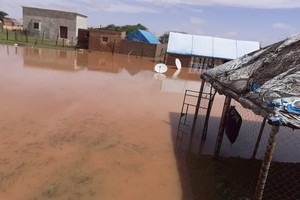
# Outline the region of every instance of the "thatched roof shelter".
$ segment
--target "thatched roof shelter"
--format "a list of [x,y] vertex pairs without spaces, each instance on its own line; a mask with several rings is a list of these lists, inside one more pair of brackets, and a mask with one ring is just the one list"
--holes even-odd
[[274,44],[252,53],[226,63],[216,68],[207,71],[202,74],[203,79],[211,83],[214,88],[220,93],[230,97],[241,103],[245,107],[250,109],[255,113],[268,118],[268,122],[273,125],[281,125],[288,126],[292,128],[300,128],[300,35],[298,35]]

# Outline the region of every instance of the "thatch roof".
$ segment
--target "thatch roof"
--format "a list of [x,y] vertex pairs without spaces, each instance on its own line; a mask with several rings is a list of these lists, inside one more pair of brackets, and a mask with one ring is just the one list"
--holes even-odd
[[212,83],[218,92],[229,96],[240,102],[243,106],[252,110],[257,114],[268,117],[269,123],[274,124],[289,126],[293,128],[300,128],[300,35],[287,39],[269,46],[265,48],[226,63],[216,68],[207,71],[202,74],[202,78]]

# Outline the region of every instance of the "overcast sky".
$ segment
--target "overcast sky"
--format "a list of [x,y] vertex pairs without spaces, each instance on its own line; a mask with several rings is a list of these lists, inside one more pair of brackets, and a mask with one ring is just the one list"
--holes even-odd
[[264,45],[270,44],[300,33],[300,0],[200,0],[102,0],[63,0],[59,1],[47,0],[0,0],[1,10],[9,14],[9,17],[16,18],[22,18],[22,6],[34,7],[76,12],[88,16],[88,27],[96,27],[105,26],[109,24],[122,25],[132,25],[140,23],[147,27],[149,31],[159,36],[168,31],[176,31],[185,32],[191,34],[211,36],[242,40],[260,41]]

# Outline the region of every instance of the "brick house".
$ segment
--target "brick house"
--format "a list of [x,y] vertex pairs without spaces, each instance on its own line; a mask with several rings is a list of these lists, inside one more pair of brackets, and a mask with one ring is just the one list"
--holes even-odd
[[128,54],[137,56],[154,57],[152,58],[162,57],[166,50],[167,44],[154,44],[143,42],[134,41],[125,39],[127,33],[118,31],[110,31],[99,28],[94,29],[89,29],[87,30],[83,29],[79,29],[78,41],[77,46],[80,48],[88,49],[91,51],[100,51],[116,53],[123,54]]
[[115,31],[109,31],[98,28],[94,28],[89,30],[89,49],[92,50],[110,52],[114,52],[118,53],[120,51],[121,41],[125,38],[126,34],[125,32]]
[[28,31],[32,34],[37,36],[46,38],[51,39],[65,39],[68,41],[77,41],[78,31],[79,28],[86,29],[87,27],[87,16],[78,13],[61,11],[29,7],[23,7],[23,29]]

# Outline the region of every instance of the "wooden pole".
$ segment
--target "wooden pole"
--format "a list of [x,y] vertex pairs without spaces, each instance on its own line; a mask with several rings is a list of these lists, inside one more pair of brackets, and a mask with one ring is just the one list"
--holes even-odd
[[262,123],[259,133],[255,146],[252,156],[252,159],[255,159],[255,157],[257,153],[257,152],[260,142],[264,129],[266,123],[266,119],[268,118],[265,117],[262,122]]
[[57,47],[58,42],[58,38],[59,36],[57,32],[56,44]]
[[8,29],[6,29],[6,38],[8,41]]
[[207,110],[204,123],[203,128],[201,140],[203,141],[206,140],[207,133],[208,129],[208,124],[210,116],[212,106],[214,99],[214,97],[216,93],[216,91],[213,91],[212,85],[211,85],[209,96],[209,100],[207,108]]
[[214,152],[214,158],[217,159],[219,158],[219,155],[223,139],[224,133],[226,122],[227,116],[228,114],[231,101],[231,97],[226,96],[224,103],[223,110],[219,127],[219,129],[218,133],[215,147]]
[[144,49],[142,47],[141,54],[141,59],[143,57]]
[[271,130],[269,138],[267,147],[265,153],[264,159],[262,163],[258,180],[254,196],[254,200],[261,200],[263,196],[264,189],[266,182],[268,174],[272,160],[274,150],[276,142],[276,136],[279,130],[279,126],[275,126],[273,125]]
[[198,115],[200,105],[203,91],[205,83],[205,80],[202,80],[202,82],[200,88],[197,102],[195,111],[193,120],[191,132],[189,144],[188,149],[189,153],[190,152],[192,148],[192,143],[193,139],[196,126],[196,123]]
[[114,39],[112,52],[112,55],[114,55],[115,49],[115,39]]

